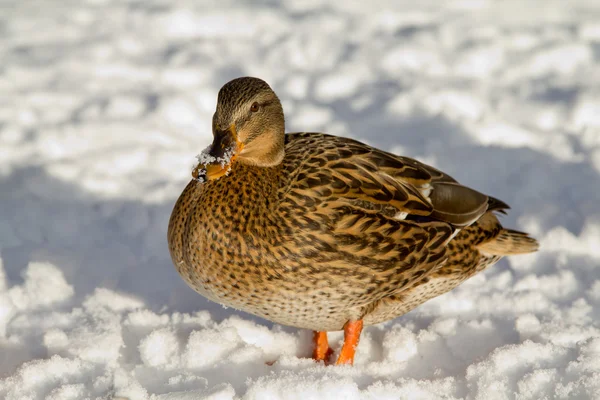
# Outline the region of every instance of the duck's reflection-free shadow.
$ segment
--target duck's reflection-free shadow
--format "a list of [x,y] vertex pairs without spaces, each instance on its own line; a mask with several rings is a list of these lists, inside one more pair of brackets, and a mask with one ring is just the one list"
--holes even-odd
[[41,168],[34,167],[15,170],[8,176],[0,179],[2,219],[0,234],[1,253],[9,285],[19,284],[22,280],[21,273],[30,261],[49,261],[62,270],[68,283],[75,287],[74,305],[101,286],[139,298],[148,307],[156,311],[166,308],[182,312],[191,312],[200,309],[208,309],[218,317],[229,313],[220,306],[206,300],[188,288],[178,275],[172,265],[167,245],[166,234],[169,216],[178,193],[174,193],[173,200],[162,204],[150,204],[139,201],[101,198],[78,187],[76,183],[64,182],[49,175]]

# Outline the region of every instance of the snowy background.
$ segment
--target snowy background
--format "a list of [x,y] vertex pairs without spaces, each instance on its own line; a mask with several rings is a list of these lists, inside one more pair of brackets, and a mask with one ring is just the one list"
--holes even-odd
[[[4,0],[0,6],[0,398],[65,400],[90,398],[147,399],[596,399],[600,398],[600,7],[599,1],[347,1],[338,5],[320,1],[278,2],[95,0],[46,1]],[[288,131],[317,130],[354,137],[385,149],[428,162],[473,187],[506,201],[514,208],[502,221],[506,226],[531,231],[542,243],[539,253],[504,260],[453,291],[393,321],[365,329],[354,367],[327,367],[311,362],[310,332],[281,327],[209,302],[188,288],[172,267],[166,243],[167,222],[174,202],[189,179],[194,156],[209,143],[211,119],[220,85],[243,74],[267,80],[284,102]],[[329,336],[335,350],[339,350],[340,333]]]

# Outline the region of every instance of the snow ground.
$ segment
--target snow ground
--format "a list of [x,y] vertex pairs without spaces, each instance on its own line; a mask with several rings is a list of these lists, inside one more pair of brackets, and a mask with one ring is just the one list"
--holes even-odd
[[[0,2],[0,398],[11,399],[311,399],[600,399],[600,13],[598,1],[506,1],[462,0],[438,2],[360,1],[330,4],[324,1],[235,3],[231,1],[153,0],[21,1]],[[504,225],[532,232],[543,244],[539,253],[505,260],[456,289],[391,322],[365,329],[354,367],[325,367],[310,361],[310,333],[278,326],[208,302],[186,287],[171,265],[165,233],[172,205],[189,179],[194,156],[210,142],[210,120],[220,85],[239,75],[257,75],[268,81],[284,101],[289,131],[320,130],[352,137],[433,164],[475,188],[501,198],[513,206]],[[331,335],[334,348],[339,348],[341,333]]]

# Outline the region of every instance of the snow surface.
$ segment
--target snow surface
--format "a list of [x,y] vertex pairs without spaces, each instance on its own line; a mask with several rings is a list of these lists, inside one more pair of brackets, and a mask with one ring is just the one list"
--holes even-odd
[[[39,1],[13,0],[0,3],[0,397],[4,399],[276,399],[600,399],[600,12],[600,3],[594,0],[497,1],[471,0],[438,1],[253,2],[169,0],[97,0]],[[506,259],[452,291],[395,320],[365,329],[354,367],[325,367],[309,360],[311,333],[275,325],[206,301],[186,286],[172,267],[165,239],[170,209],[189,179],[194,155],[211,142],[211,118],[220,85],[243,74],[267,79],[283,100],[289,130],[320,130],[352,137],[433,164],[467,184],[506,201],[514,207],[503,220],[506,226],[529,231],[542,241],[537,254]],[[333,347],[339,349],[341,333],[330,334]]]

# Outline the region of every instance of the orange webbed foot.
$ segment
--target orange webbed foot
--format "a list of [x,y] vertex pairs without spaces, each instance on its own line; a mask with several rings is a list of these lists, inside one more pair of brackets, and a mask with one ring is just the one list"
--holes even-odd
[[327,364],[329,358],[333,352],[328,343],[327,332],[321,331],[314,331],[313,336],[314,348],[312,358],[317,361],[323,361]]
[[356,347],[358,344],[363,327],[363,323],[362,319],[357,321],[348,321],[344,326],[344,342],[339,356],[337,360],[336,365],[340,365],[347,364],[352,365],[354,360],[355,353]]

